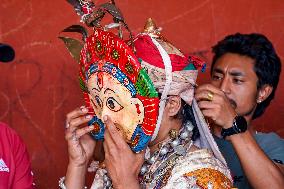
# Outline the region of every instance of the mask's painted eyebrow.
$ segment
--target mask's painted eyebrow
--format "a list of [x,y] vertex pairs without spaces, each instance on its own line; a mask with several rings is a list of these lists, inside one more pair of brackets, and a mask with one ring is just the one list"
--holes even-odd
[[94,87],[95,88],[90,89],[93,90],[97,90],[95,91],[100,92],[100,90]]
[[107,88],[104,92],[105,95],[107,91],[111,91],[112,93],[116,93],[112,90],[113,89]]

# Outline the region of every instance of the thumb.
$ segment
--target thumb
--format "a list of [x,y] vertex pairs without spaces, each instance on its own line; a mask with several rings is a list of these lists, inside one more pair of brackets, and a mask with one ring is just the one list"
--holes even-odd
[[144,163],[146,150],[145,149],[140,152],[136,154],[136,157],[139,163],[141,163],[141,165]]
[[139,175],[141,168],[145,160],[145,151],[147,150],[144,150],[136,154],[136,175]]

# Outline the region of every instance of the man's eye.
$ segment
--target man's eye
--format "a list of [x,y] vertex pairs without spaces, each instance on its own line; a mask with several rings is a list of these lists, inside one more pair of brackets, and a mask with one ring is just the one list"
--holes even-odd
[[221,80],[223,78],[217,75],[213,75],[212,78],[214,80]]
[[124,108],[124,107],[119,104],[113,97],[109,97],[106,102],[106,106],[111,110],[116,112],[119,111]]
[[234,78],[236,79],[233,79],[234,83],[239,84],[243,83],[243,80],[238,79]]

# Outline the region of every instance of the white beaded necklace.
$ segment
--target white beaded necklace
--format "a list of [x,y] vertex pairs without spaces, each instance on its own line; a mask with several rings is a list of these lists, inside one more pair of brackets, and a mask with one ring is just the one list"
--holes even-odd
[[[144,163],[141,168],[139,176],[141,185],[145,185],[146,183],[150,184],[150,188],[157,188],[156,186],[168,179],[164,177],[173,167],[178,157],[186,155],[186,149],[189,149],[193,143],[191,139],[193,127],[192,123],[188,121],[184,124],[179,133],[176,137],[172,137],[161,144],[159,149],[150,156],[145,154],[145,159]],[[112,184],[111,180],[106,172],[103,177],[104,185],[104,189],[112,189]],[[161,161],[158,165],[153,166],[156,161]]]

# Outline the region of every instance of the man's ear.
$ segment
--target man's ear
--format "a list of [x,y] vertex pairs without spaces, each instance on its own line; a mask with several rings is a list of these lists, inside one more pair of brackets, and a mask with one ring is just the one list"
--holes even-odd
[[167,111],[169,116],[175,116],[179,111],[181,107],[181,98],[178,96],[170,96],[167,102],[167,105],[166,106],[168,110]]
[[267,99],[272,92],[273,91],[273,87],[269,85],[268,86],[267,84],[263,86],[259,89],[257,99],[257,103],[260,103]]

